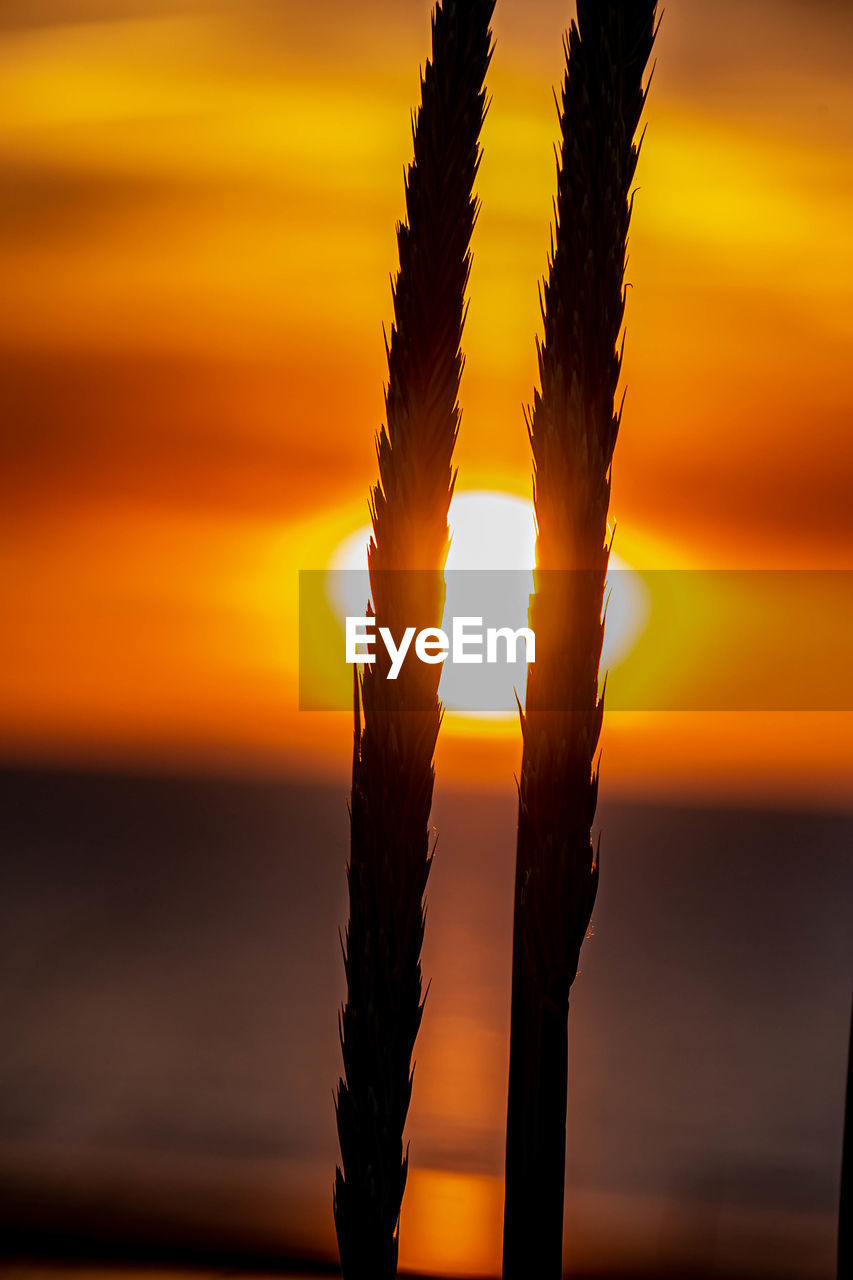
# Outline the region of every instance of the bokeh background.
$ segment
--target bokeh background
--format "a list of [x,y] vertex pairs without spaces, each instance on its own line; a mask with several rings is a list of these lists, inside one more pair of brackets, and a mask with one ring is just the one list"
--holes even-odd
[[[346,794],[351,727],[346,715],[297,711],[297,571],[324,567],[365,518],[385,371],[383,341],[418,71],[429,50],[429,3],[196,0],[8,0],[0,12],[0,488],[3,1042],[0,1051],[0,1210],[8,1254],[262,1261],[334,1257],[331,1198],[341,965],[336,930],[345,918]],[[853,714],[617,711],[606,720],[602,790],[603,886],[574,999],[571,1036],[567,1258],[575,1274],[833,1275],[850,1006]],[[851,569],[853,185],[853,13],[845,0],[671,0],[661,28],[630,245],[625,421],[613,473],[618,552],[643,568]],[[516,734],[511,727],[448,721],[440,745],[426,967],[433,981],[418,1054],[401,1256],[408,1269],[486,1275],[498,1268],[508,1023]],[[530,399],[554,175],[555,105],[569,5],[548,0],[498,0],[467,335],[459,487],[530,497],[529,450],[520,407]],[[826,608],[773,623],[826,635],[826,684],[846,665],[830,596]],[[695,664],[734,659],[703,610],[685,643]]]

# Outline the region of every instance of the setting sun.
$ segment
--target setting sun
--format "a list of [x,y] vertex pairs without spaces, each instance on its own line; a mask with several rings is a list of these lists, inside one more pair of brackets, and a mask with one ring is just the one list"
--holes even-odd
[[[513,494],[491,490],[455,491],[448,514],[451,542],[445,570],[446,598],[442,627],[448,631],[451,617],[472,615],[517,629],[526,627],[529,601],[534,589],[536,530],[533,502]],[[480,722],[483,732],[488,724],[516,722],[518,700],[524,705],[526,677],[524,661],[517,668],[504,664],[489,672],[479,668],[474,679],[469,668],[446,662],[438,690],[447,712],[450,731],[466,718]],[[649,592],[639,575],[613,553],[606,588],[607,613],[601,672],[612,670],[629,653],[644,628],[650,611]],[[370,594],[366,555],[371,532],[368,524],[347,537],[337,549],[330,564],[329,597],[339,621],[363,613]]]

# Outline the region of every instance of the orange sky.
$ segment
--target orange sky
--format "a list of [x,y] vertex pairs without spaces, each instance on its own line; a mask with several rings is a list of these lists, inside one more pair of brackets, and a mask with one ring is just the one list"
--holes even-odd
[[[0,260],[6,304],[0,313],[2,450],[3,711],[0,746],[6,756],[346,773],[348,717],[299,715],[282,635],[294,620],[297,569],[324,565],[340,540],[364,522],[385,373],[381,323],[390,319],[389,287],[418,69],[428,49],[428,4],[292,5],[24,0],[5,6],[0,33]],[[853,561],[849,484],[853,454],[852,337],[853,92],[847,66],[852,20],[845,4],[734,5],[676,1],[664,15],[630,244],[626,416],[613,470],[617,549],[647,566],[842,567]],[[459,486],[529,494],[529,452],[521,412],[533,389],[538,279],[545,265],[557,130],[551,88],[561,72],[560,35],[571,9],[542,0],[499,0],[467,339]],[[848,796],[853,747],[851,715],[619,715],[606,726],[606,785],[624,790]],[[444,779],[507,782],[519,755],[513,734],[475,738],[447,732],[441,744]]]

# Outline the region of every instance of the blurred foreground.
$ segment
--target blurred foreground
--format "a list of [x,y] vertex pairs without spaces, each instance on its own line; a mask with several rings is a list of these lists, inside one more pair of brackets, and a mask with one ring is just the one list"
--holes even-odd
[[[14,1280],[53,1280],[54,1270],[11,1263],[12,1257],[78,1260],[68,1279],[175,1277],[174,1266],[200,1265],[210,1273],[285,1269],[288,1262],[328,1266],[336,1256],[330,1198],[336,1153],[332,1092],[340,1069],[335,1012],[344,990],[337,930],[345,918],[346,790],[277,782],[9,771],[0,774],[0,1000],[8,1033],[0,1050],[0,1239]],[[601,891],[572,1002],[566,1257],[572,1276],[710,1276],[826,1278],[834,1275],[850,992],[853,816],[608,803],[604,800]],[[434,815],[440,838],[430,886],[425,973],[432,982],[417,1057],[400,1257],[406,1270],[441,1275],[489,1275],[499,1271],[515,809],[515,797],[438,791]],[[88,1259],[116,1262],[104,1273],[81,1265]]]

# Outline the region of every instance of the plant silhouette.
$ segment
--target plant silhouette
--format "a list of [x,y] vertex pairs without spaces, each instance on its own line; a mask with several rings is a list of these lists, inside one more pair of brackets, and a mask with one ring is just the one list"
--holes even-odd
[[[620,372],[627,238],[639,144],[634,141],[648,90],[642,83],[656,34],[654,0],[581,0],[565,46],[556,224],[542,302],[544,337],[538,344],[539,384],[528,418],[537,524],[536,579],[530,621],[537,638],[537,661],[529,671],[519,788],[504,1236],[505,1280],[561,1275],[566,1126],[568,1002],[596,894],[599,864],[591,839],[599,777],[594,761],[604,713],[598,683],[603,634],[602,612],[611,541],[607,525],[612,457],[622,414],[615,404]],[[396,1273],[399,1217],[407,1170],[402,1138],[412,1090],[412,1054],[423,1011],[420,955],[424,932],[424,894],[431,861],[428,825],[434,778],[433,757],[441,719],[437,667],[409,661],[393,683],[382,648],[355,684],[349,907],[345,952],[347,999],[340,1019],[344,1069],[336,1103],[342,1162],[336,1177],[335,1214],[344,1277],[384,1278]],[[493,0],[444,0],[432,15],[432,55],[421,81],[422,101],[414,125],[414,159],[406,177],[406,222],[397,229],[400,265],[393,289],[394,319],[387,354],[386,424],[376,440],[380,479],[370,497],[373,532],[367,556],[376,621],[400,635],[407,625],[438,626],[444,601],[443,570],[449,546],[447,516],[455,479],[452,457],[460,420],[461,342],[476,204],[473,193],[485,107],[484,80],[490,59]]]
[[[423,1011],[420,956],[424,933],[424,893],[431,862],[429,820],[434,778],[433,758],[441,717],[437,688],[440,668],[407,661],[396,683],[387,681],[387,654],[356,679],[350,857],[348,866],[349,916],[344,949],[348,996],[339,1021],[344,1067],[336,1104],[342,1164],[336,1175],[334,1209],[341,1261],[345,1280],[383,1280],[396,1274],[400,1207],[408,1170],[402,1140],[412,1089],[412,1054]],[[387,348],[386,422],[377,439],[379,480],[371,495],[372,536],[368,556],[373,608],[378,622],[399,634],[406,623],[439,626],[443,604],[443,569],[449,545],[447,515],[455,477],[451,464],[460,418],[458,398],[463,361],[461,351],[471,240],[478,207],[473,192],[479,164],[479,139],[486,108],[484,82],[491,55],[490,21],[495,0],[442,0],[432,18],[432,55],[421,78],[421,105],[413,124],[414,159],[405,177],[406,221],[398,227],[399,269],[393,287],[394,320]]]
[[598,861],[591,837],[599,784],[595,758],[604,709],[597,685],[603,635],[602,607],[611,541],[607,525],[612,457],[622,413],[614,404],[621,367],[620,335],[624,313],[624,273],[633,181],[640,145],[633,143],[647,93],[642,81],[656,31],[654,0],[581,0],[565,46],[566,66],[560,109],[561,133],[555,231],[542,301],[544,339],[537,343],[540,386],[527,421],[533,456],[537,533],[535,593],[531,603],[531,625],[537,637],[537,659],[528,676],[518,810],[504,1236],[505,1280],[550,1279],[561,1275],[566,1128],[568,1003],[597,890]]

